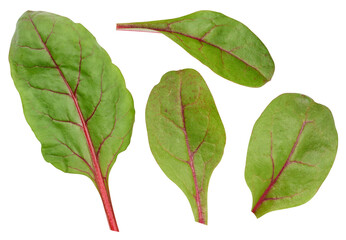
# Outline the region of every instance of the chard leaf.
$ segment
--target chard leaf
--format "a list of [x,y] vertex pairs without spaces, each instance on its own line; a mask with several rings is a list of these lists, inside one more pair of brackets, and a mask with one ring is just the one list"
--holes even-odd
[[9,59],[11,68],[11,73],[16,87],[20,94],[26,119],[42,146],[42,154],[45,160],[64,172],[80,174],[87,176],[93,181],[101,196],[111,230],[119,231],[114,215],[108,187],[108,176],[118,154],[126,149],[130,141],[134,119],[134,110],[132,96],[126,88],[123,76],[120,71],[112,62],[105,50],[101,48],[92,35],[81,24],[77,24],[64,17],[45,12],[34,12],[28,11],[22,15],[18,22],[11,44]]
[[220,13],[211,11],[200,11],[178,18],[158,21],[127,23],[121,23],[116,25],[118,30],[145,30],[161,32],[178,44],[188,52],[220,76],[239,84],[251,87],[259,87],[263,85],[271,79],[274,72],[274,63],[266,47],[256,35],[251,30],[241,23]]
[[246,181],[252,193],[253,199],[252,211],[258,218],[271,211],[298,206],[307,202],[313,197],[327,176],[333,164],[337,152],[338,138],[333,118],[331,113],[327,107],[316,103],[310,98],[306,96],[298,94],[283,94],[272,101],[255,123],[250,140],[248,149],[245,176]]
[[146,120],[149,142],[151,150],[157,162],[165,174],[184,192],[190,203],[196,221],[207,225],[207,193],[209,180],[214,169],[220,161],[223,154],[225,143],[225,131],[212,96],[205,82],[198,72],[192,69],[187,69],[179,71],[172,71],[165,74],[162,78],[159,84],[154,87],[149,97],[146,109]]

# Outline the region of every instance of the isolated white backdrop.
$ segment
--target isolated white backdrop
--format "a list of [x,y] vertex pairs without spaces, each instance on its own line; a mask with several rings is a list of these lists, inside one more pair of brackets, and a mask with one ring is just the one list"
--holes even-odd
[[[1,3],[0,71],[2,75],[0,86],[1,119],[0,124],[0,239],[212,239],[345,239],[346,159],[345,147],[346,127],[345,89],[346,21],[344,1],[331,0],[327,1],[228,0],[190,1],[186,0],[164,1],[145,0],[121,1],[66,1],[12,0]],[[110,174],[110,189],[120,234],[109,230],[100,198],[91,181],[83,176],[63,173],[44,161],[40,151],[40,145],[24,119],[20,99],[12,81],[8,61],[8,52],[17,19],[27,10],[43,10],[65,16],[84,25],[97,39],[100,45],[106,49],[113,61],[121,70],[134,99],[136,116],[131,144],[126,151],[120,154]],[[257,220],[251,212],[252,197],[244,179],[244,171],[247,147],[253,124],[270,101],[285,92],[296,92],[305,94],[330,108],[334,116],[339,136],[339,148],[334,166],[320,190],[310,202],[299,207],[272,212]],[[161,171],[151,154],[147,139],[144,114],[147,99],[152,88],[166,71],[193,68],[199,71],[206,81],[213,95],[226,130],[227,142],[223,158],[213,174],[209,186],[209,226],[195,223],[188,201],[182,193]],[[277,66],[272,80],[258,90],[235,84],[218,76],[162,34],[115,31],[117,22],[145,21],[178,17],[199,10],[212,10],[221,12],[247,25],[266,44]]]

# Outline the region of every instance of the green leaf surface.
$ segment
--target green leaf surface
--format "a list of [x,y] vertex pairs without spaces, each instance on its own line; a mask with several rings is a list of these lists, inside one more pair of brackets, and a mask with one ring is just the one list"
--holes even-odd
[[110,170],[116,160],[118,154],[126,149],[130,141],[134,119],[134,110],[132,96],[126,88],[124,79],[119,69],[112,62],[105,50],[101,48],[93,36],[81,24],[77,24],[64,17],[45,12],[34,12],[28,11],[19,19],[15,33],[12,39],[9,58],[12,76],[16,87],[20,94],[26,119],[42,146],[42,153],[45,160],[64,172],[81,174],[90,178],[99,190],[107,215],[110,226],[113,231],[117,228],[110,200],[108,186],[108,178]]
[[252,211],[258,218],[271,211],[297,206],[305,203],[313,197],[327,176],[333,164],[337,152],[338,138],[337,133],[332,115],[329,109],[322,105],[316,103],[310,98],[306,96],[298,94],[283,94],[272,101],[255,123],[249,143],[245,173],[245,179],[252,193],[253,199]]
[[223,154],[226,139],[224,128],[216,107],[212,96],[204,80],[197,71],[190,69],[167,72],[162,78],[159,84],[154,87],[149,97],[146,109],[146,121],[149,141],[151,150],[157,162],[165,174],[184,192],[190,203],[196,221],[207,224],[207,197],[208,185],[212,172],[220,161]]
[[274,72],[274,63],[266,47],[256,35],[251,30],[241,23],[220,13],[211,11],[200,11],[178,18],[158,21],[127,23],[121,23],[116,25],[118,30],[151,30],[161,32],[185,49],[189,53],[219,75],[227,79],[239,84],[251,87],[259,87],[263,85],[271,79]]

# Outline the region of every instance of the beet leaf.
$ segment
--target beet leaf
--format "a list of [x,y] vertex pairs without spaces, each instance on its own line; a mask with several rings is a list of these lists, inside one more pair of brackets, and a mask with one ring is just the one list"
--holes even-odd
[[160,32],[171,39],[204,64],[216,73],[225,78],[239,84],[251,87],[259,87],[263,85],[271,79],[274,72],[274,63],[266,47],[256,35],[247,27],[241,23],[220,13],[211,11],[200,11],[178,18],[158,21],[127,23],[121,23],[116,25],[118,30],[146,30]]
[[101,48],[92,35],[81,24],[77,24],[64,17],[45,12],[34,12],[28,11],[19,19],[15,33],[12,39],[9,58],[12,76],[16,87],[20,94],[26,119],[42,146],[42,154],[45,160],[64,172],[80,174],[87,176],[93,181],[100,194],[111,230],[119,231],[114,215],[108,185],[108,176],[118,154],[126,149],[130,141],[134,119],[134,110],[132,96],[126,88],[124,79],[119,69],[112,62],[105,50]]
[[248,148],[245,176],[246,181],[252,193],[253,199],[252,211],[258,218],[271,211],[298,206],[307,202],[313,197],[327,176],[333,164],[337,152],[338,138],[333,118],[331,113],[327,107],[316,103],[310,98],[306,96],[298,94],[283,94],[272,101],[255,123]]
[[197,71],[190,69],[168,72],[162,78],[159,84],[154,87],[149,97],[146,109],[146,121],[149,141],[151,150],[157,162],[165,174],[184,192],[190,203],[196,221],[207,225],[207,194],[209,181],[212,173],[222,157],[226,139],[224,128],[216,107],[212,96],[205,82]]

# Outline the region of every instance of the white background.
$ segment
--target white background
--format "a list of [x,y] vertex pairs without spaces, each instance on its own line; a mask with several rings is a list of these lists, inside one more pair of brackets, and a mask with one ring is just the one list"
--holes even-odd
[[[0,123],[0,239],[204,239],[345,239],[346,169],[345,157],[346,117],[345,75],[346,63],[346,19],[344,1],[329,1],[226,0],[190,1],[186,0],[162,1],[149,0],[95,1],[64,1],[13,0],[1,2],[0,67],[1,71],[0,92],[1,115]],[[136,111],[136,119],[131,143],[126,151],[120,154],[110,174],[110,189],[120,234],[109,230],[100,198],[91,181],[83,176],[63,173],[44,161],[40,151],[40,145],[24,119],[20,99],[12,81],[8,61],[8,51],[17,20],[27,10],[43,10],[65,16],[84,25],[97,39],[100,45],[106,49],[113,61],[121,70],[134,99]],[[334,166],[319,191],[311,201],[299,207],[272,212],[257,220],[251,212],[252,197],[244,179],[244,170],[248,143],[253,124],[270,101],[285,92],[296,92],[305,94],[330,108],[334,116],[339,136],[339,148]],[[209,185],[209,225],[205,226],[194,222],[189,203],[179,188],[166,177],[155,162],[148,145],[144,115],[146,102],[152,88],[166,71],[193,68],[199,71],[206,81],[213,95],[226,130],[227,140],[223,159],[214,172]],[[115,31],[117,22],[147,21],[178,17],[199,10],[212,10],[221,12],[247,25],[265,44],[273,57],[276,67],[272,81],[260,88],[254,89],[235,84],[218,76],[187,53],[179,46],[161,34]]]

